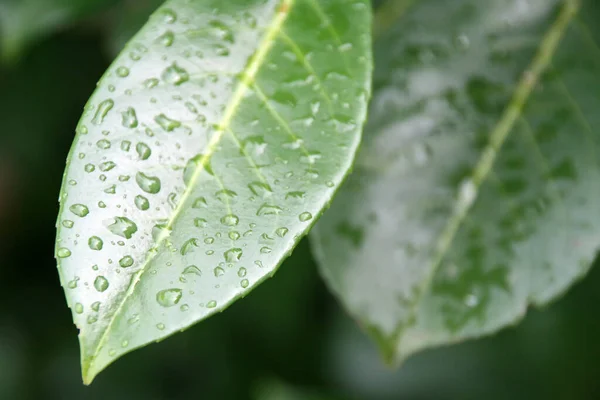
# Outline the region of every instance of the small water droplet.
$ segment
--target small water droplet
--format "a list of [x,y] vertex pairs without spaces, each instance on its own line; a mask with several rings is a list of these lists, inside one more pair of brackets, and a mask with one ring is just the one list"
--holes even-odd
[[90,173],[94,171],[95,170],[95,166],[92,164],[86,164],[84,168],[87,173]]
[[157,38],[157,42],[161,44],[166,47],[170,47],[173,44],[174,40],[174,34],[172,31],[168,30],[161,35]]
[[248,279],[243,279],[240,283],[240,284],[242,288],[246,288],[249,286],[249,282]]
[[128,68],[123,66],[120,67],[116,69],[118,70],[116,72],[118,76],[123,78],[128,76],[130,72]]
[[65,248],[61,248],[57,250],[57,256],[60,258],[66,258],[70,256],[71,255],[71,251],[69,249]]
[[125,151],[129,151],[130,150],[131,142],[126,140],[125,140],[123,141],[122,141],[120,146],[121,150]]
[[228,235],[231,240],[238,240],[240,237],[240,233],[236,231],[230,231]]
[[183,271],[183,274],[187,275],[188,274],[193,274],[199,276],[201,276],[201,272],[199,268],[198,267],[194,265],[189,265],[191,266],[187,266]]
[[101,171],[106,172],[112,170],[116,165],[115,163],[111,161],[108,161],[103,163],[99,166]]
[[252,193],[257,196],[264,197],[262,198],[269,196],[273,191],[269,184],[268,184],[264,182],[257,181],[250,183],[248,186]]
[[268,254],[272,252],[272,249],[268,247],[265,246],[260,249],[260,253],[264,254]]
[[84,308],[82,304],[80,303],[76,303],[74,307],[74,311],[78,314],[82,314],[84,310]]
[[93,303],[92,303],[91,307],[93,311],[98,312],[100,308],[101,302],[97,301]]
[[69,229],[73,227],[74,226],[74,222],[70,220],[65,220],[61,222],[63,223],[62,224],[65,228],[69,228]]
[[164,323],[159,323],[156,325],[157,329],[161,330],[161,331],[165,329],[166,327]]
[[180,306],[180,310],[183,312],[185,312],[189,310],[189,305],[185,304],[184,304]]
[[102,139],[98,141],[97,140],[96,145],[101,149],[108,149],[111,147],[111,143],[110,141],[105,139]]
[[276,229],[276,233],[279,237],[283,238],[288,232],[288,228],[284,227],[281,227]]
[[313,218],[312,214],[309,212],[304,212],[299,215],[299,219],[301,222],[305,222],[308,221]]
[[169,289],[162,290],[157,293],[156,298],[157,302],[163,307],[171,307],[179,303],[182,297],[182,290],[177,288],[171,288]]
[[217,302],[214,300],[212,300],[210,301],[206,304],[207,309],[208,308],[215,308],[217,306]]
[[162,17],[162,22],[169,24],[173,24],[177,19],[177,14],[172,10],[167,8],[160,10],[161,19]]
[[203,228],[207,226],[207,220],[203,218],[195,218],[194,221],[194,225],[199,228]]
[[214,276],[217,277],[223,276],[225,273],[224,269],[220,267],[215,267],[213,273],[214,271]]
[[204,197],[200,197],[196,199],[195,200],[193,204],[192,207],[193,208],[197,209],[202,208],[207,208],[208,206],[206,199]]
[[245,277],[247,273],[247,272],[246,268],[242,267],[240,267],[237,273],[238,276],[241,277]]
[[258,210],[256,215],[258,216],[273,215],[279,215],[283,210],[282,208],[278,206],[265,203]]

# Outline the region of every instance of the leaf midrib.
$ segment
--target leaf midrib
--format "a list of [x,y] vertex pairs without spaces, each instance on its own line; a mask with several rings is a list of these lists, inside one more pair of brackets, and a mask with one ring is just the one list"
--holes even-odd
[[[454,206],[454,210],[439,238],[433,259],[426,276],[419,288],[417,295],[409,310],[409,319],[414,319],[420,302],[430,286],[433,279],[451,246],[458,231],[478,197],[480,188],[492,170],[497,155],[511,132],[540,77],[550,65],[553,57],[567,28],[577,13],[580,7],[580,0],[565,0],[561,12],[543,38],[536,55],[530,65],[524,72],[507,107],[490,135],[489,143],[483,151],[472,173],[469,178],[475,187],[474,199],[465,206],[461,206],[461,200],[457,199]],[[402,337],[402,323],[400,323],[393,340],[395,344],[394,352],[402,357],[399,351],[399,347]]]
[[[167,224],[167,229],[163,229],[156,241],[157,247],[167,238],[172,227],[179,215],[197,182],[201,174],[205,169],[218,147],[224,134],[228,131],[229,127],[239,108],[247,91],[251,88],[259,71],[263,65],[278,36],[294,5],[296,0],[282,0],[275,11],[275,17],[271,23],[252,58],[240,75],[240,80],[217,128],[206,148],[206,154],[196,168],[185,190],[177,207],[173,212]],[[133,293],[137,284],[153,259],[158,252],[151,252],[141,268],[136,273],[131,281],[125,294],[110,320],[92,356],[83,360],[82,365],[84,383],[90,384],[95,375],[88,376],[92,363],[97,357],[107,341],[113,325],[120,314],[125,304]]]

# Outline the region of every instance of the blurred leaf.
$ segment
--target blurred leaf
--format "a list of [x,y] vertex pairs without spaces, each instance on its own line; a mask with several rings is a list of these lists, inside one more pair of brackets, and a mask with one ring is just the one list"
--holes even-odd
[[177,332],[227,307],[275,272],[277,267],[319,216],[350,167],[359,142],[369,94],[371,66],[370,9],[366,0],[357,1],[349,8],[344,0],[250,0],[189,2],[185,0],[170,0],[158,11],[106,73],[85,109],[68,162],[61,197],[56,254],[62,283],[80,335],[83,376],[86,384],[119,356]]
[[401,359],[423,348],[488,334],[521,319],[530,304],[543,305],[554,299],[587,272],[600,244],[600,210],[595,202],[600,195],[600,113],[600,51],[598,47],[600,3],[588,0],[578,12],[578,1],[459,1],[425,0],[414,4],[392,31],[382,37],[377,45],[378,69],[375,74],[375,91],[365,143],[357,162],[356,171],[314,231],[313,241],[323,276],[355,317],[373,334],[387,357]]
[[1,55],[4,60],[11,60],[15,58],[22,52],[24,47],[28,45],[37,38],[50,32],[83,16],[91,14],[105,6],[116,2],[116,0],[0,0],[0,45]]

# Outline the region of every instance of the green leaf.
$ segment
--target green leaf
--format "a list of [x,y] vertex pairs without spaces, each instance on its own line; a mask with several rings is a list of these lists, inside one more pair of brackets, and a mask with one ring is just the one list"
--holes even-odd
[[371,72],[370,8],[367,0],[356,1],[350,7],[345,0],[206,0],[202,1],[170,0],[157,12],[111,66],[86,107],[68,161],[62,190],[56,254],[62,283],[80,335],[83,376],[86,384],[119,356],[177,332],[223,309],[272,274],[298,241],[314,223],[349,170],[359,143],[368,101]]
[[33,42],[37,37],[47,34],[55,29],[100,9],[101,7],[115,2],[115,0],[1,0],[0,5],[0,47],[2,58],[6,60],[12,60],[22,52],[23,48]]
[[584,2],[580,11],[578,1],[424,0],[415,2],[393,29],[381,37],[376,47],[375,93],[364,145],[351,178],[315,230],[312,239],[323,276],[351,313],[373,334],[385,355],[398,361],[423,348],[486,335],[521,319],[530,305],[545,305],[587,272],[600,244],[600,210],[595,202],[600,196],[600,96],[600,48],[600,30],[596,28],[600,7],[592,0]]

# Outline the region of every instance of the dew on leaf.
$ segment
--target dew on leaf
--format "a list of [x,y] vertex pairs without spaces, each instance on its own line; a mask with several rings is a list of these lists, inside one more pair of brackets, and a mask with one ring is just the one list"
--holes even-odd
[[[138,121],[136,112],[134,108],[130,107],[126,110],[127,111],[121,113],[122,117],[122,124],[124,127],[132,129],[137,127],[139,123]],[[123,150],[123,145],[121,147]]]
[[301,222],[305,222],[310,220],[313,217],[311,213],[309,212],[304,212],[299,215],[299,219]]
[[162,74],[162,78],[164,81],[176,86],[183,84],[189,80],[189,75],[187,71],[179,66],[175,63],[174,63],[168,67],[164,70]]
[[107,279],[103,276],[98,276],[94,281],[94,285],[95,289],[99,292],[103,292],[107,290],[109,286],[109,283]]
[[129,70],[127,67],[122,66],[118,68],[117,68],[116,72],[118,76],[123,78],[129,76],[130,71]]
[[214,271],[214,276],[217,277],[223,276],[225,274],[225,270],[223,268],[219,267],[215,267],[213,273]]
[[258,216],[275,215],[276,215],[280,214],[283,210],[282,208],[278,206],[265,203],[258,210],[256,215]]
[[69,209],[72,213],[78,216],[83,218],[89,214],[89,210],[88,207],[82,204],[75,204],[71,206],[70,205]]
[[136,175],[136,181],[139,187],[144,191],[151,194],[156,194],[160,191],[161,187],[161,183],[159,178],[153,176],[147,175],[139,171]]
[[289,232],[288,228],[284,227],[279,227],[281,228],[277,228],[276,231],[277,236],[278,236],[282,238]]
[[103,249],[103,243],[102,239],[97,236],[93,236],[89,238],[88,243],[90,249],[98,251]]
[[111,143],[109,140],[105,139],[100,139],[102,140],[97,141],[96,145],[101,149],[108,149],[111,147]]
[[154,118],[155,122],[161,126],[165,131],[170,132],[181,126],[181,122],[177,121],[178,120],[171,119],[164,114],[159,114]]
[[73,227],[74,226],[74,222],[70,220],[65,220],[61,222],[63,223],[62,224],[65,228],[69,228],[69,229]]
[[134,200],[136,206],[139,210],[144,211],[148,210],[150,206],[149,202],[147,198],[141,195],[137,195]]
[[249,282],[248,279],[243,279],[240,283],[240,284],[242,288],[246,288],[249,286]]
[[214,300],[212,300],[210,301],[206,304],[207,309],[208,308],[215,308],[217,306],[217,302]]
[[102,123],[107,115],[114,106],[114,101],[111,99],[107,99],[103,101],[98,105],[98,106],[95,114],[92,120],[92,124],[98,125],[102,124]]
[[93,311],[98,312],[100,308],[101,302],[97,301],[93,303],[92,303],[91,307]]
[[119,265],[123,268],[127,268],[131,267],[134,263],[134,259],[130,256],[125,256],[119,260]]
[[103,163],[99,166],[101,171],[106,172],[112,170],[116,165],[115,163],[111,161],[108,161]]
[[169,289],[162,290],[157,293],[156,298],[157,302],[163,307],[171,307],[179,303],[182,297],[182,290],[177,288],[171,288]]
[[138,155],[141,160],[146,160],[150,157],[152,152],[151,151],[150,147],[146,144],[142,142],[139,142],[136,146],[136,151]]
[[246,268],[242,267],[240,267],[237,273],[238,276],[241,277],[245,277],[247,273],[247,272]]
[[183,270],[183,274],[193,274],[199,276],[201,276],[201,272],[199,268],[197,266],[193,265],[190,265],[184,268],[186,269]]
[[239,217],[236,217],[238,216],[231,214],[230,214],[223,216],[220,220],[220,221],[223,225],[230,226],[236,226],[239,222]]
[[242,249],[238,248],[232,248],[224,252],[224,257],[226,262],[236,262],[240,260],[242,256],[243,252]]
[[80,303],[76,303],[74,307],[74,311],[78,314],[82,314],[84,310],[84,308],[82,304]]
[[136,224],[133,221],[126,217],[114,217],[112,224],[108,225],[108,228],[113,234],[129,239],[136,233],[138,229]]

